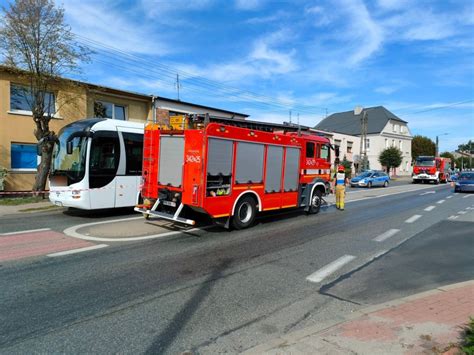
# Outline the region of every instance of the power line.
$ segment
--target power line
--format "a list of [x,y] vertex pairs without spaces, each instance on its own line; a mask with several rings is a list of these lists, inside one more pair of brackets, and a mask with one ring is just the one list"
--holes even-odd
[[[129,60],[141,67],[145,65],[148,72],[152,71],[168,77],[175,76],[178,71],[186,82],[199,88],[208,90],[212,89],[246,102],[252,101],[256,101],[264,105],[281,107],[286,108],[290,107],[297,108],[304,113],[313,114],[317,115],[320,112],[310,111],[313,109],[324,110],[327,108],[320,108],[316,106],[304,105],[291,105],[280,100],[267,96],[229,86],[223,85],[217,82],[195,75],[177,69],[159,62],[146,60],[116,48],[76,34],[78,41],[87,46],[99,49],[104,56],[104,51],[114,53],[113,60],[118,60],[123,62]],[[134,65],[135,69],[138,66]]]
[[424,110],[413,112],[410,114],[415,114],[428,112],[436,110],[443,109],[459,105],[467,103],[472,102],[474,101],[474,99],[470,99],[468,100],[462,101],[449,104],[442,106],[440,106]]

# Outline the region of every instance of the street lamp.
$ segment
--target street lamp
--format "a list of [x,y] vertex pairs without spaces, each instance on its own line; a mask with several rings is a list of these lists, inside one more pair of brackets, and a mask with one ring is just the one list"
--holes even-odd
[[439,141],[438,137],[441,136],[447,135],[450,133],[441,133],[443,134],[436,135],[436,143],[435,152],[435,156],[438,156],[439,154],[439,148],[438,150],[439,145]]

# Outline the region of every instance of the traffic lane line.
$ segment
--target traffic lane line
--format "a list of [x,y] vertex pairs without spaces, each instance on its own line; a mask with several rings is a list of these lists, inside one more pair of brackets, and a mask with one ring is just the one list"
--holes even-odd
[[385,241],[385,240],[390,238],[399,232],[401,231],[398,229],[391,229],[387,231],[373,239],[374,241],[381,242]]
[[460,216],[451,215],[451,216],[447,218],[450,220],[454,220],[458,218]]
[[93,243],[66,237],[64,234],[52,231],[43,231],[39,232],[22,234],[17,234],[0,238],[0,261],[11,261],[36,256],[43,256],[51,253],[80,248],[94,245]]
[[349,255],[344,255],[315,272],[307,277],[306,280],[311,281],[309,282],[319,283],[327,277],[335,272],[342,267],[356,258],[355,256]]
[[454,196],[451,195],[446,197],[448,198],[446,199],[450,199]]
[[441,200],[440,200],[435,203],[440,204],[441,204],[445,202],[445,200],[443,199]]
[[460,211],[457,213],[463,215],[467,213],[467,211],[461,210],[463,211]]
[[467,195],[463,196],[463,198],[467,198],[473,196],[471,195]]
[[420,196],[424,196],[424,195],[436,193],[436,191],[427,191],[429,192],[425,192],[421,194],[420,195]]
[[36,229],[20,231],[5,233],[1,233],[0,236],[6,236],[19,234],[23,234],[39,232],[48,231],[52,229],[48,228],[42,228],[40,229]]
[[405,223],[412,223],[416,221],[423,216],[420,215],[414,215],[412,216],[406,220],[405,219]]
[[424,211],[431,211],[435,208],[437,207],[435,206],[431,205],[433,206],[429,206],[424,209]]
[[103,248],[108,247],[108,245],[106,244],[97,244],[99,245],[94,245],[92,246],[75,249],[59,252],[54,253],[46,255],[49,257],[56,257],[74,254]]

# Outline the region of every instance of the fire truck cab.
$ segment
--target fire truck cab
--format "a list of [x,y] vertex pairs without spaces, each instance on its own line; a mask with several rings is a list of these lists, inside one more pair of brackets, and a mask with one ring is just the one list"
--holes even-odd
[[448,158],[429,156],[420,156],[416,159],[413,171],[412,180],[413,183],[428,182],[433,182],[438,185],[440,182],[445,183],[450,179],[449,171],[451,167],[451,160]]
[[134,209],[147,217],[151,216],[191,225],[195,224],[194,220],[183,216],[183,210],[189,209],[206,214],[228,227],[231,223],[235,229],[246,228],[252,224],[258,212],[301,207],[308,213],[319,213],[323,195],[329,193],[330,173],[330,143],[328,139],[292,125],[282,125],[244,120],[216,119],[212,121],[208,119],[203,124],[199,124],[194,128],[183,130],[160,130],[156,124],[150,124],[145,127],[141,197],[143,202]]

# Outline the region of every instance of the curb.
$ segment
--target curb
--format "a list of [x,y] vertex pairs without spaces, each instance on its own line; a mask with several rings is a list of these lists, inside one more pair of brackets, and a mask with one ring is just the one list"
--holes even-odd
[[290,343],[294,343],[299,341],[306,337],[317,335],[339,325],[380,310],[401,305],[419,299],[470,285],[474,285],[474,280],[462,282],[444,286],[405,297],[365,308],[354,312],[350,314],[342,321],[330,322],[326,322],[318,326],[313,326],[287,334],[281,336],[263,344],[254,347],[243,352],[241,354],[252,355],[261,354],[270,350],[288,345]]

